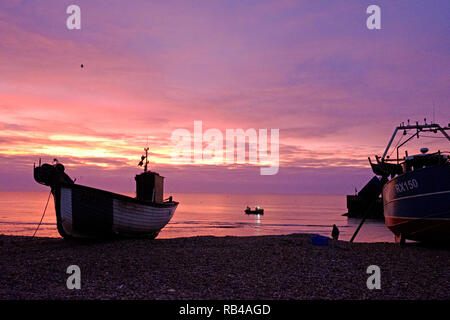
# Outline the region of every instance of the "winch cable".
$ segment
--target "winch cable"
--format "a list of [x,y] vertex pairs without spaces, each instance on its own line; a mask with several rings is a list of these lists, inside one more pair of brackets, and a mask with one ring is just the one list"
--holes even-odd
[[45,206],[41,219],[32,237],[35,237],[35,235],[37,232],[42,222],[45,215],[46,210],[48,206],[51,194],[52,194],[50,190],[46,205]]

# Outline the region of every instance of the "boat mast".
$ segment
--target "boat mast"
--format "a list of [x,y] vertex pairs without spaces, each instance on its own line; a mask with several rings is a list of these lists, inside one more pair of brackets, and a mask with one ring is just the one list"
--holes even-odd
[[450,136],[444,131],[446,130],[450,130],[450,123],[448,127],[441,128],[439,125],[438,131],[439,129],[443,135],[450,141]]
[[382,160],[384,160],[387,153],[397,133],[399,129],[399,127],[396,127],[392,136],[388,144],[382,157]]
[[145,161],[144,172],[147,172],[147,167],[149,162],[148,159],[148,153],[149,147],[145,147],[147,148],[144,148],[145,152]]
[[148,162],[149,164],[148,157],[148,153],[149,147],[145,147],[147,148],[144,148],[145,153],[146,154],[141,156],[141,161],[139,162],[139,166],[144,166],[144,172],[147,172]]
[[403,123],[399,126],[395,128],[394,132],[388,144],[382,157],[382,160],[385,160],[386,155],[390,148],[393,141],[399,130],[408,130],[415,129],[417,130],[416,134],[411,137],[406,141],[402,144],[402,145],[408,141],[420,132],[434,132],[436,133],[438,129],[450,142],[450,137],[446,132],[446,130],[450,130],[450,125],[447,127],[442,127],[438,124],[433,124],[435,123],[429,124],[419,125],[417,121],[415,125],[409,125],[409,124],[405,126]]

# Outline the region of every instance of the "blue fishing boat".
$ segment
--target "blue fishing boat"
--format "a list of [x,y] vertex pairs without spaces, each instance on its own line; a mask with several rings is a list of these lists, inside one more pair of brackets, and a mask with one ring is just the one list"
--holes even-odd
[[[442,134],[443,140],[450,143],[450,138],[447,132],[450,126],[442,127],[438,124],[419,124],[416,121],[416,125],[402,124],[396,128],[388,144],[384,153],[381,157],[376,156],[376,164],[369,159],[373,172],[380,177],[380,185],[382,189],[383,207],[386,225],[394,233],[396,241],[402,243],[407,239],[425,242],[433,242],[450,243],[450,152],[438,150],[431,152],[426,148],[422,148],[420,154],[410,155],[405,151],[405,157],[399,158],[399,149],[413,138],[421,136],[426,133]],[[387,155],[396,136],[400,131],[405,137],[412,131],[414,132],[403,142],[396,145],[397,158],[391,158]]]

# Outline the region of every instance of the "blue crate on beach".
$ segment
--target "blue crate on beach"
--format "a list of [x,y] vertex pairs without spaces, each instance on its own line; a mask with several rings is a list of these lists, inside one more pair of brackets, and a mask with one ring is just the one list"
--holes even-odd
[[323,246],[327,246],[329,241],[329,238],[324,236],[313,234],[315,235],[311,235],[311,240],[313,245]]

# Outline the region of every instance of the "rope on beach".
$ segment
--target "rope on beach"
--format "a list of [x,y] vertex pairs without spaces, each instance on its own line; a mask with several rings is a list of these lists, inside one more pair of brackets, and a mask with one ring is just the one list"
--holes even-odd
[[46,210],[50,199],[51,194],[51,190],[50,192],[47,200],[47,202],[44,209],[41,219],[32,237],[35,237],[35,235],[39,228],[45,215]]

